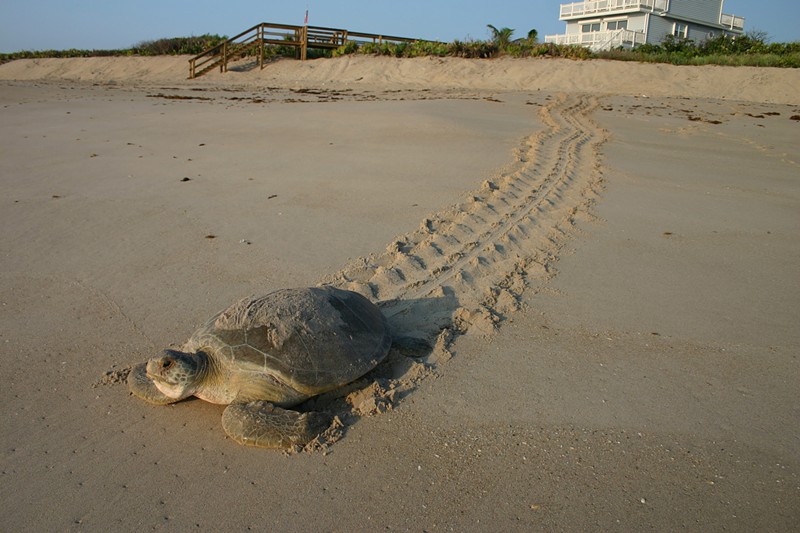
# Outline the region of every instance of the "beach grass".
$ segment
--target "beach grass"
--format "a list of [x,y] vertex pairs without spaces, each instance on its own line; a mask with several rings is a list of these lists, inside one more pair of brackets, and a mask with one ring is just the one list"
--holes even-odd
[[512,41],[506,39],[454,41],[450,43],[434,43],[419,41],[414,43],[348,44],[335,51],[333,55],[362,54],[400,57],[445,56],[470,58],[523,57],[560,57],[574,59],[602,59],[683,65],[710,65],[800,68],[800,42],[786,43],[767,43],[765,36],[747,35],[734,38],[724,36],[698,43],[685,39],[668,38],[659,45],[643,45],[634,49],[620,48],[608,51],[592,52],[587,47],[537,42],[535,38],[520,39]]
[[198,36],[166,38],[142,41],[128,48],[122,49],[89,49],[43,50],[29,50],[10,53],[0,53],[0,62],[4,62],[17,59],[62,58],[89,57],[144,56],[173,55],[196,55],[227,40],[227,36],[222,36],[214,34],[206,34]]

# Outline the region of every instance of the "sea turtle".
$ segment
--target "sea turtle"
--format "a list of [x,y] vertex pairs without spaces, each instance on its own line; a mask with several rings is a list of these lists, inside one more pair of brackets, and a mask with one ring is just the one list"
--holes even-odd
[[327,428],[331,418],[319,412],[301,413],[283,408],[296,405],[313,396],[338,388],[366,374],[385,358],[391,345],[391,337],[386,319],[376,305],[358,293],[326,286],[321,287],[279,290],[260,297],[245,298],[216,315],[193,334],[180,351],[170,349],[133,368],[128,378],[129,389],[135,396],[155,404],[168,404],[193,396],[218,404],[229,404],[222,414],[222,425],[227,434],[241,444],[270,448],[287,448],[305,444]]

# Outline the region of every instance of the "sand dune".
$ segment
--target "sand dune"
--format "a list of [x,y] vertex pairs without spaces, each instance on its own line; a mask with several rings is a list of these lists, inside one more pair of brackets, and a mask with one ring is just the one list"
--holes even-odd
[[[706,66],[692,67],[593,60],[533,59],[468,60],[456,58],[427,58],[405,59],[354,56],[303,62],[284,60],[269,64],[263,71],[247,60],[231,65],[231,70],[224,74],[214,72],[195,80],[197,84],[295,85],[318,86],[332,82],[341,87],[445,88],[455,88],[497,91],[572,91],[614,95],[644,95],[658,97],[716,98],[742,101],[789,104],[798,104],[797,88],[800,84],[800,71],[793,69]],[[109,82],[172,83],[185,80],[188,73],[188,57],[161,57],[36,59],[17,60],[0,66],[0,80],[36,80],[57,79],[104,83]]]

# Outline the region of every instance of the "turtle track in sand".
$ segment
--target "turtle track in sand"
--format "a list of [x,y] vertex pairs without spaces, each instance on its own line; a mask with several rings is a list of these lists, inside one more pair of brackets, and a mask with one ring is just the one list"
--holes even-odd
[[596,97],[580,95],[559,95],[540,108],[540,119],[545,128],[521,141],[513,162],[495,176],[484,181],[480,188],[467,194],[464,201],[426,217],[416,230],[396,237],[384,252],[356,259],[336,273],[323,279],[322,283],[356,291],[377,302],[389,322],[394,336],[421,339],[423,348],[408,357],[393,347],[386,361],[364,377],[340,389],[309,399],[302,410],[326,411],[333,415],[334,424],[302,448],[307,452],[324,451],[342,437],[347,427],[358,419],[387,411],[451,357],[450,346],[456,334],[491,334],[503,320],[519,308],[523,291],[535,291],[554,274],[552,264],[574,231],[577,220],[591,218],[590,210],[603,184],[599,148],[608,135],[589,118],[598,105]]
[[450,347],[457,334],[489,335],[518,308],[524,291],[538,291],[544,282],[554,275],[553,262],[572,235],[577,221],[591,219],[591,209],[603,184],[599,150],[608,135],[589,118],[598,105],[597,98],[586,95],[559,95],[539,109],[542,130],[524,139],[516,150],[514,161],[495,176],[484,181],[479,189],[468,193],[464,201],[426,217],[416,230],[396,237],[384,252],[356,259],[321,282],[362,293],[380,306],[395,336],[421,339],[423,348],[406,357],[402,348],[391,350],[387,359],[368,375],[340,389],[308,400],[305,410],[325,410],[334,415],[334,424],[303,448],[309,452],[328,449],[356,419],[388,411],[424,378],[437,372],[438,367],[451,357]]
[[538,111],[544,128],[523,140],[516,150],[514,162],[497,175],[484,181],[480,188],[467,194],[464,201],[429,216],[416,230],[399,236],[381,253],[354,260],[338,272],[324,279],[323,283],[360,292],[380,305],[395,331],[402,335],[432,340],[452,333],[489,334],[511,313],[517,310],[523,290],[534,290],[553,274],[552,265],[559,251],[574,232],[576,220],[590,218],[590,209],[602,186],[602,171],[598,149],[608,135],[591,120],[590,115],[598,106],[597,97],[577,95],[557,95]]

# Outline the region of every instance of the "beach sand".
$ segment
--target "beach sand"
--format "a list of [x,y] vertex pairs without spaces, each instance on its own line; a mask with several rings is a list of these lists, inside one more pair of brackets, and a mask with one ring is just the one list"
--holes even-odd
[[[209,530],[358,531],[795,530],[800,522],[800,366],[800,275],[800,177],[797,149],[800,136],[800,73],[792,70],[625,64],[602,61],[352,58],[269,64],[262,72],[248,63],[188,81],[185,58],[115,58],[15,61],[0,66],[0,254],[0,399],[4,408],[0,529],[7,531]],[[196,400],[158,408],[134,399],[121,381],[125,370],[167,347],[178,347],[211,315],[243,296],[323,282],[358,290],[379,303],[396,331],[428,339],[434,348],[413,358],[397,353],[349,395],[315,404],[343,416],[345,427],[337,442],[294,453],[243,447],[226,437],[219,422],[223,407]]]

